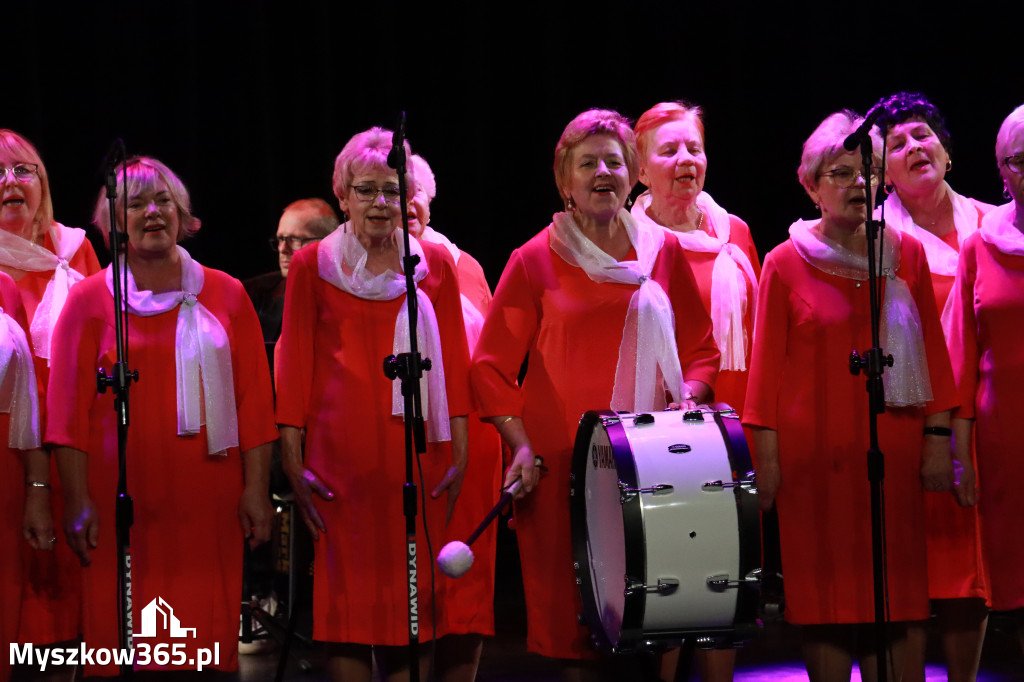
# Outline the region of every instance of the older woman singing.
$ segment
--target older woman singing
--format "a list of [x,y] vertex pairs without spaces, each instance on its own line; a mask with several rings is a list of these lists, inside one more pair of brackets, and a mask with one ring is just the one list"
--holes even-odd
[[[53,328],[64,305],[70,288],[87,276],[99,271],[99,263],[83,229],[66,227],[55,220],[47,170],[36,148],[24,137],[13,131],[0,129],[0,166],[3,170],[0,215],[0,269],[14,279],[20,292],[29,324],[29,338],[33,353],[41,406],[45,406],[45,394],[50,368],[50,346]],[[43,643],[72,639],[78,635],[80,605],[78,560],[62,540],[51,545],[53,553],[23,552],[25,589],[20,631],[21,641]],[[30,486],[25,489],[25,524],[29,534],[45,543],[53,535],[53,519],[63,515],[61,489],[55,466],[43,450],[28,452],[25,458],[26,474],[30,480],[50,486]]]
[[[877,123],[885,127],[887,152],[885,217],[887,225],[919,239],[927,255],[938,311],[944,310],[952,287],[960,250],[965,239],[979,229],[982,217],[992,206],[957,194],[944,179],[952,167],[950,134],[938,109],[920,93],[899,92],[878,102],[883,112]],[[951,682],[972,681],[977,674],[987,621],[988,582],[982,554],[977,506],[968,503],[968,495],[947,495],[926,495],[929,590],[943,645]],[[926,634],[923,625],[909,627],[904,678],[907,682],[924,681]],[[961,465],[969,470],[965,479],[973,485],[974,462],[969,458]]]
[[[702,403],[710,397],[720,359],[697,286],[679,243],[633,219],[623,207],[639,172],[634,135],[625,119],[611,110],[589,110],[568,123],[555,150],[554,177],[566,211],[555,214],[551,224],[513,253],[500,280],[475,353],[472,379],[482,416],[495,423],[514,456],[505,484],[522,477],[524,484],[515,510],[527,605],[528,649],[552,658],[577,659],[594,657],[587,631],[576,622],[581,608],[574,572],[567,494],[573,446],[579,418],[588,409],[652,410],[664,405],[667,397],[678,402]],[[645,333],[663,339],[665,352],[638,363],[638,323]],[[522,385],[516,381],[527,353],[530,362]],[[534,457],[541,455],[549,473],[543,478]],[[567,672],[580,671],[579,663],[565,662]],[[662,312],[653,315],[648,304]]]
[[[851,349],[871,348],[866,222],[871,210],[858,154],[844,151],[844,139],[861,121],[848,111],[827,117],[805,143],[799,171],[800,182],[820,211],[820,218],[792,224],[789,239],[766,257],[760,285],[754,346],[743,421],[754,428],[759,499],[764,510],[777,502],[782,560],[786,578],[786,619],[802,627],[804,657],[811,680],[849,679],[852,658],[859,657],[862,676],[874,680],[876,669],[868,630],[873,620],[872,553],[868,472],[868,406],[863,377],[851,376],[847,359]],[[881,346],[897,360],[883,375],[886,411],[878,417],[879,444],[885,455],[884,501],[890,618],[894,622],[920,620],[928,615],[922,487],[935,492],[950,488],[953,476],[949,434],[949,411],[958,404],[923,249],[917,239],[889,229],[880,244],[884,259],[879,283],[883,290]],[[901,647],[894,646],[894,671],[902,670]],[[871,169],[872,181],[881,180],[881,168]]]
[[[134,621],[137,635],[145,631],[144,608],[170,609],[182,628],[194,628],[194,638],[174,639],[176,634],[157,627],[149,647],[185,645],[186,658],[197,659],[194,647],[220,650],[219,670],[236,669],[244,535],[254,543],[269,539],[272,513],[267,492],[271,441],[275,440],[270,379],[258,319],[241,284],[224,273],[201,266],[177,243],[198,229],[186,188],[169,168],[155,159],[143,157],[127,163],[127,188],[118,172],[118,209],[127,204],[127,224],[110,215],[105,192],[101,192],[95,215],[96,224],[108,230],[112,219],[127,234],[125,295],[130,369],[138,369],[140,382],[132,385],[127,450],[127,489],[134,499],[134,525],[131,531]],[[111,392],[96,392],[96,367],[110,373],[116,360],[113,277],[122,275],[109,268],[74,287],[54,333],[46,442],[55,448],[65,497],[64,533],[83,564],[83,641],[90,647],[118,647],[115,508],[118,461],[117,419]],[[119,667],[99,662],[85,674],[116,675]],[[151,662],[136,658],[136,666]]]
[[[391,131],[374,127],[351,138],[336,159],[333,185],[347,222],[325,239],[296,253],[291,263],[277,364],[277,418],[282,433],[282,463],[315,541],[314,638],[332,643],[328,651],[330,674],[337,680],[370,680],[373,658],[390,681],[408,676],[408,622],[407,565],[402,499],[405,448],[400,384],[389,380],[380,369],[383,357],[409,349],[398,176],[386,163],[393,141]],[[452,514],[466,465],[466,416],[470,410],[468,382],[469,359],[455,264],[446,248],[411,238],[410,250],[420,258],[413,273],[417,286],[419,350],[434,364],[421,383],[429,451],[418,459],[423,483],[436,494],[418,509],[418,608],[421,641],[433,637],[433,603],[437,604],[437,637],[447,633],[443,581],[432,591],[427,535],[436,551],[443,541],[445,521]],[[304,460],[300,430],[306,429]]]
[[992,210],[983,218],[980,229],[963,243],[950,306],[949,350],[960,391],[961,405],[954,418],[956,454],[959,461],[967,461],[972,433],[977,451],[979,490],[975,490],[974,481],[961,479],[961,495],[969,503],[976,498],[980,509],[983,547],[990,577],[992,609],[1017,610],[1018,634],[1024,644],[1024,576],[1020,569],[1024,557],[1024,546],[1019,541],[1019,521],[1024,515],[1024,501],[1015,484],[1024,471],[1016,420],[1021,402],[1020,386],[1024,383],[1024,354],[1020,341],[1021,321],[1024,317],[1024,106],[1018,107],[1002,122],[996,141],[996,161],[1009,202]]

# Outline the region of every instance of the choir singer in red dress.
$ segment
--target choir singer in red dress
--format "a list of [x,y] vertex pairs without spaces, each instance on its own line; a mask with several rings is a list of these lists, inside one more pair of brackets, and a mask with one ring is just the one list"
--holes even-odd
[[[585,411],[610,408],[631,411],[659,410],[668,401],[691,404],[709,401],[720,361],[699,290],[680,244],[660,230],[640,224],[623,208],[639,173],[635,138],[627,120],[615,112],[595,109],[581,114],[567,125],[555,149],[555,180],[566,210],[555,214],[552,223],[512,254],[497,287],[474,357],[472,381],[482,416],[495,424],[515,457],[505,479],[506,486],[521,476],[524,482],[515,510],[527,606],[528,650],[562,660],[566,678],[587,674],[591,667],[580,660],[595,657],[587,630],[576,622],[582,607],[574,574],[568,500],[569,476],[577,422]],[[658,353],[636,347],[638,323],[642,333],[663,339]],[[539,454],[549,472],[543,477],[533,461]],[[516,379],[528,354],[528,369],[521,386]]]
[[[859,152],[846,152],[842,143],[861,121],[846,110],[827,117],[804,144],[799,173],[800,182],[820,211],[820,218],[793,223],[789,239],[766,256],[760,286],[753,353],[743,422],[754,428],[758,494],[763,510],[777,503],[786,594],[786,620],[801,626],[803,653],[810,680],[847,680],[855,657],[865,680],[875,680],[873,587],[870,490],[866,455],[869,446],[867,397],[864,375],[852,376],[847,362],[851,350],[865,351],[872,346],[865,221],[871,212]],[[878,417],[878,440],[885,457],[884,500],[889,603],[895,672],[902,668],[902,622],[923,619],[928,615],[923,492],[948,490],[953,480],[949,420],[957,400],[924,250],[915,238],[891,229],[884,231],[880,344],[896,361],[883,375],[886,412]],[[873,188],[882,179],[881,167],[870,170]],[[876,165],[881,141],[874,139]]]

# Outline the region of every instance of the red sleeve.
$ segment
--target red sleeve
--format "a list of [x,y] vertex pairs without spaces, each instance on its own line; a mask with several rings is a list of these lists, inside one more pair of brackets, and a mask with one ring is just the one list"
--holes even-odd
[[[96,369],[103,323],[90,315],[89,292],[100,293],[86,280],[70,290],[66,303],[54,329],[52,340],[49,382],[46,398],[48,415],[43,443],[69,447],[85,452],[90,448],[90,411],[97,394],[96,385]],[[104,285],[102,293],[107,293]]]
[[670,275],[669,286],[667,292],[674,311],[676,343],[684,381],[701,381],[713,389],[720,365],[720,353],[714,341],[712,324],[685,252],[675,239],[666,239],[653,274],[659,281],[664,282],[659,272],[667,265]]
[[748,225],[741,219],[736,216],[730,215],[730,240],[742,249],[747,256],[758,280],[760,279],[761,271],[761,266],[758,253],[756,248]]
[[953,416],[968,419],[975,419],[975,403],[979,377],[979,365],[980,355],[977,334],[977,323],[974,306],[974,291],[977,263],[976,249],[980,240],[976,233],[965,241],[959,259],[956,277],[950,296],[949,325],[947,332],[948,351],[959,394],[960,406]]
[[298,251],[290,264],[287,281],[282,322],[282,331],[275,350],[275,380],[277,388],[276,420],[278,424],[301,427],[306,425],[313,380],[314,346],[315,329],[318,321],[316,291],[318,277],[317,256],[319,245]]
[[256,447],[275,440],[278,436],[275,423],[273,393],[261,327],[254,309],[240,282],[231,277],[226,285],[232,290],[235,303],[230,321],[235,344],[233,363],[235,394],[240,449],[243,453]]
[[457,268],[460,289],[462,294],[467,297],[474,306],[482,315],[486,316],[492,301],[492,295],[483,270],[480,264],[470,255],[462,250]]
[[539,302],[534,293],[521,249],[517,249],[511,256],[498,284],[475,351],[471,373],[471,384],[481,417],[490,417],[503,415],[522,416],[523,401],[517,380],[520,369],[529,349],[533,346],[540,319]]
[[775,262],[777,257],[774,252],[767,255],[760,280],[750,370],[742,420],[744,424],[777,430],[778,401],[780,392],[782,363],[779,357],[785,352],[787,345],[789,311],[788,307],[789,289],[782,280]]
[[99,262],[94,249],[88,238],[85,238],[81,245],[72,258],[69,264],[71,268],[86,276],[92,275],[101,269]]
[[443,247],[421,243],[425,251],[433,250],[434,254],[430,261],[430,267],[440,269],[439,285],[432,300],[442,342],[442,349],[449,417],[466,416],[472,409],[469,388],[469,354],[463,317],[459,283],[455,264],[449,252]]
[[5,273],[0,272],[0,299],[2,299],[3,312],[13,318],[23,329],[31,346],[31,335],[27,319],[27,315],[22,300],[20,291],[12,278]]

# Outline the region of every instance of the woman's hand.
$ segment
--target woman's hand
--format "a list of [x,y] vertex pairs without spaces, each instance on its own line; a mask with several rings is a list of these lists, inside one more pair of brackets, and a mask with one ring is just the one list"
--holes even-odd
[[754,427],[752,433],[756,456],[755,477],[759,506],[762,511],[770,511],[774,505],[777,495],[781,487],[781,470],[779,459],[778,432],[767,428]]
[[302,457],[302,430],[293,426],[279,425],[282,464],[282,468],[288,479],[295,498],[295,503],[314,541],[318,541],[320,532],[326,532],[326,527],[313,502],[314,492],[326,501],[333,501],[334,495],[312,470],[305,467]]
[[89,566],[91,562],[90,551],[96,549],[98,545],[99,529],[99,520],[94,506],[90,498],[86,495],[80,496],[66,496],[64,515],[64,530],[66,539],[69,546],[78,557],[82,566]]
[[541,470],[539,460],[535,455],[529,443],[527,442],[514,450],[512,463],[507,470],[503,486],[507,488],[517,480],[522,478],[522,484],[514,496],[514,499],[521,499],[530,493],[539,482]]
[[56,542],[56,538],[50,502],[51,492],[50,487],[32,486],[26,486],[23,522],[23,535],[32,547],[37,550],[52,551]]
[[451,464],[444,477],[431,492],[431,498],[436,499],[447,490],[447,497],[446,524],[450,522],[453,516],[457,500],[460,493],[468,461],[468,417],[464,416],[450,417],[452,459]]
[[972,506],[977,503],[978,496],[977,479],[970,447],[973,434],[973,420],[954,418],[951,423],[954,431],[953,450],[953,458],[956,466],[961,468],[959,480],[954,486],[954,493],[959,504],[964,507]]
[[[931,434],[925,434],[923,442],[920,473],[924,490],[932,492],[940,492],[950,490],[954,483],[954,476],[952,456],[952,443],[950,437]],[[950,413],[946,411],[925,417],[925,427],[950,427]]]
[[244,537],[249,541],[250,548],[254,548],[261,544],[270,540],[271,532],[271,524],[274,513],[267,491],[246,486],[239,500],[237,512]]

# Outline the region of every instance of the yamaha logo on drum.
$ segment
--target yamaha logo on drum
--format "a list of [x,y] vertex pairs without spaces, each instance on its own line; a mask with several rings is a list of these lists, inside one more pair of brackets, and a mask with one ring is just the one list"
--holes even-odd
[[591,443],[591,455],[594,468],[607,469],[615,469],[612,447],[610,445]]

